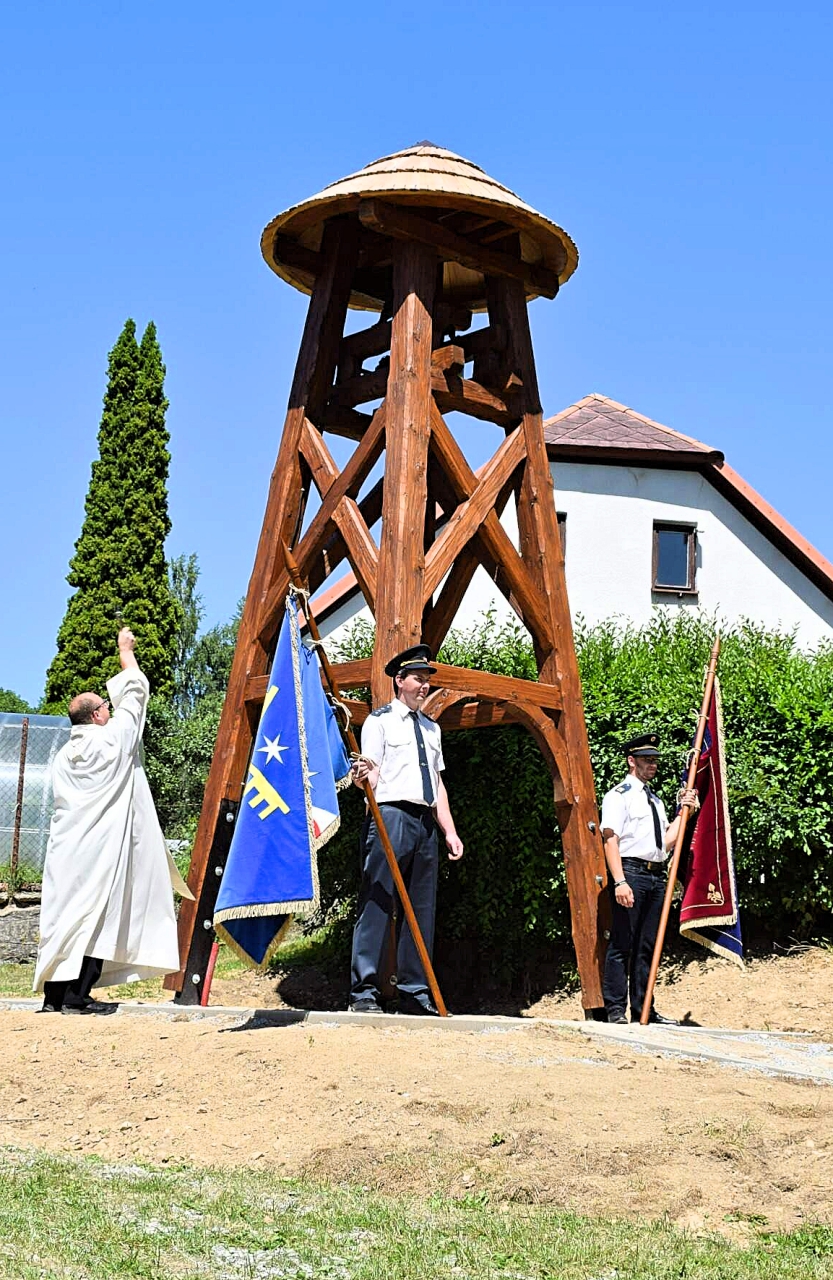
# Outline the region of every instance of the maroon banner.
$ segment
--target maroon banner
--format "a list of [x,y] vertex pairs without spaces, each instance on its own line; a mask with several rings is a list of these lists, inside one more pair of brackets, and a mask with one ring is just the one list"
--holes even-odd
[[742,946],[728,804],[721,702],[719,683],[715,680],[695,782],[700,804],[682,868],[683,895],[680,916],[680,931],[682,935],[743,966]]

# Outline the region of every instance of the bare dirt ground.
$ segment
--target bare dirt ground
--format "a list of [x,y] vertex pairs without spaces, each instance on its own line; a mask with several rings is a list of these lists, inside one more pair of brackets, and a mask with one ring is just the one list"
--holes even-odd
[[[521,1029],[477,1034],[401,1027],[325,1026],[258,1027],[142,1018],[73,1018],[0,1010],[5,1069],[0,1084],[0,1141],[124,1162],[270,1165],[286,1172],[382,1189],[558,1204],[581,1212],[669,1217],[682,1226],[723,1230],[737,1237],[758,1224],[787,1228],[808,1220],[830,1221],[833,1198],[833,1089],[591,1043],[574,1031],[538,1024]],[[664,983],[659,1008],[711,1024],[808,1031],[833,1040],[833,954],[818,950],[752,965],[745,974],[717,961],[690,965]],[[248,976],[216,984],[216,999],[227,1004],[276,1005],[275,981]],[[576,1016],[577,1003],[548,997],[529,1011],[544,1016]]]

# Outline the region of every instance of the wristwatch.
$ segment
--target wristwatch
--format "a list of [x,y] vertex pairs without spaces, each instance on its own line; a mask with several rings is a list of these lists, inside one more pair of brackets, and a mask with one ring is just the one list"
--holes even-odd
[[627,879],[622,879],[614,882],[614,889],[627,884]]

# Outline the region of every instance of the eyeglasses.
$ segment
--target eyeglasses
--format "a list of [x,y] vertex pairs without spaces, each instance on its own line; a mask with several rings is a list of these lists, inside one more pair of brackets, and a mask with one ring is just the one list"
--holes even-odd
[[92,710],[91,714],[95,714],[101,707],[106,706],[110,707],[110,703],[109,699],[102,699]]

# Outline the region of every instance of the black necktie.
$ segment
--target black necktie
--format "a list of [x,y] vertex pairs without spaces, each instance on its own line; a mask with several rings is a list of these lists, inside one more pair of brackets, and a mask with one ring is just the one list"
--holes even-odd
[[427,805],[434,806],[434,794],[423,735],[417,712],[410,710],[409,714],[413,721],[417,746],[422,783],[423,797]]
[[654,832],[657,851],[663,851],[663,843],[660,819],[654,796],[650,789],[646,786],[646,791],[653,820]]

